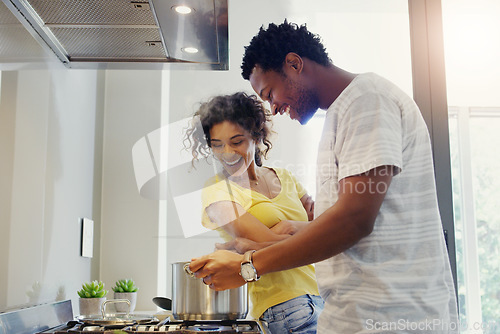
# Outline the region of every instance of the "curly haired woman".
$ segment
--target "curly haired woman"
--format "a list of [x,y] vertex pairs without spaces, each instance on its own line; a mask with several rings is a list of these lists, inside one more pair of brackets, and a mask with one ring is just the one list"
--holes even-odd
[[[292,222],[312,220],[313,203],[306,191],[291,173],[285,169],[262,166],[262,161],[271,147],[268,124],[269,114],[257,98],[240,92],[232,95],[217,96],[202,105],[194,116],[192,126],[187,132],[194,159],[211,154],[223,166],[222,171],[208,181],[202,193],[202,204],[204,209],[202,222],[205,227],[218,230],[226,241],[232,240],[231,246],[237,250],[241,244],[245,243],[244,249],[250,248],[249,243],[256,249],[268,242],[273,242],[284,239],[290,236],[292,225],[294,231],[300,228]],[[251,305],[250,316],[266,321],[272,333],[316,333],[317,318],[323,307],[323,301],[319,295],[313,266],[309,265],[258,277],[241,277],[247,281]],[[251,257],[251,251],[246,254]]]

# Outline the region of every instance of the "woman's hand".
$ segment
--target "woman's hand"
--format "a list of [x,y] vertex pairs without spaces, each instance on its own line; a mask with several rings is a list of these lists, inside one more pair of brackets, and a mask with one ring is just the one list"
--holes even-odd
[[241,261],[243,260],[243,256],[233,252],[225,250],[220,250],[213,253],[197,258],[192,259],[189,267],[192,272],[194,272],[195,277],[203,279],[203,282],[208,285],[212,289],[219,291],[238,287],[246,284],[245,280],[241,277],[240,272]]
[[239,237],[224,243],[216,243],[215,246],[216,250],[227,250],[234,251],[240,254],[244,254],[247,250],[258,250],[274,243],[275,242],[256,242],[245,238]]
[[300,199],[303,206],[306,211],[308,217],[308,221],[312,221],[314,218],[314,202],[311,196],[307,194],[306,194]]

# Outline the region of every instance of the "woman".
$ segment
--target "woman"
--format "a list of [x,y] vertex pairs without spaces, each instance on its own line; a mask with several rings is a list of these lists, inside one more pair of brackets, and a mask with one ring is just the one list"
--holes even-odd
[[[193,122],[186,134],[195,159],[213,154],[215,160],[223,166],[222,171],[208,181],[202,192],[203,215],[202,222],[205,227],[218,230],[226,241],[237,238],[262,243],[281,240],[289,236],[280,222],[289,221],[311,221],[313,204],[305,190],[291,173],[285,169],[262,166],[262,159],[270,149],[268,121],[270,116],[256,96],[249,96],[244,93],[237,93],[232,95],[218,96],[203,104],[194,115]],[[313,265],[302,267],[263,276],[257,281],[248,284],[251,305],[250,316],[266,321],[272,333],[315,333],[317,318],[323,307],[323,300],[319,296]]]

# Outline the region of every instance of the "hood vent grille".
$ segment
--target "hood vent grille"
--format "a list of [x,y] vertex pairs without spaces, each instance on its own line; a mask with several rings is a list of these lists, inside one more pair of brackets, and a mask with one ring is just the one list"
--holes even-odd
[[4,4],[5,3],[0,2],[0,62],[2,63],[0,69],[18,69],[15,65],[17,63],[22,63],[27,64],[50,60],[50,55],[45,52],[40,45],[23,26],[19,21]]
[[[25,0],[23,2],[32,7],[44,23],[49,26],[54,23],[65,25],[113,25],[117,26],[122,25],[126,26],[145,25],[157,28],[154,16],[150,9],[147,1],[142,3],[117,0]],[[143,4],[146,6],[137,6],[137,4]]]
[[147,41],[160,41],[161,37],[158,29],[138,28],[126,28],[126,32],[123,28],[110,28],[53,28],[52,31],[61,44],[74,61],[81,61],[100,58],[102,60],[132,60],[136,59],[149,60],[157,60],[166,59],[166,55],[161,44],[157,47],[153,48],[146,45]]
[[[130,1],[124,0],[2,0],[10,10],[30,33],[45,48],[50,49],[65,66],[71,68],[162,68],[173,63],[178,67],[193,69],[228,69],[228,43],[227,0],[186,0],[182,2],[194,10],[188,15],[180,15],[171,8],[177,3],[171,0]],[[191,54],[181,51],[187,46],[194,47],[200,51],[195,54]],[[0,21],[10,19],[0,15]],[[1,21],[0,28],[8,23]],[[0,34],[0,38],[4,40],[4,34]]]

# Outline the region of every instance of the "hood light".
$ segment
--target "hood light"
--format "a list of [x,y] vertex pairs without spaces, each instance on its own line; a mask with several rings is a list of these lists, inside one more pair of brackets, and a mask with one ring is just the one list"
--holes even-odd
[[182,50],[183,52],[193,54],[198,53],[199,50],[197,48],[193,47],[184,47],[186,48],[181,48],[181,52]]
[[190,14],[193,10],[193,9],[187,6],[181,5],[177,5],[179,6],[173,6],[172,9],[177,12],[177,13],[187,15],[185,14]]

